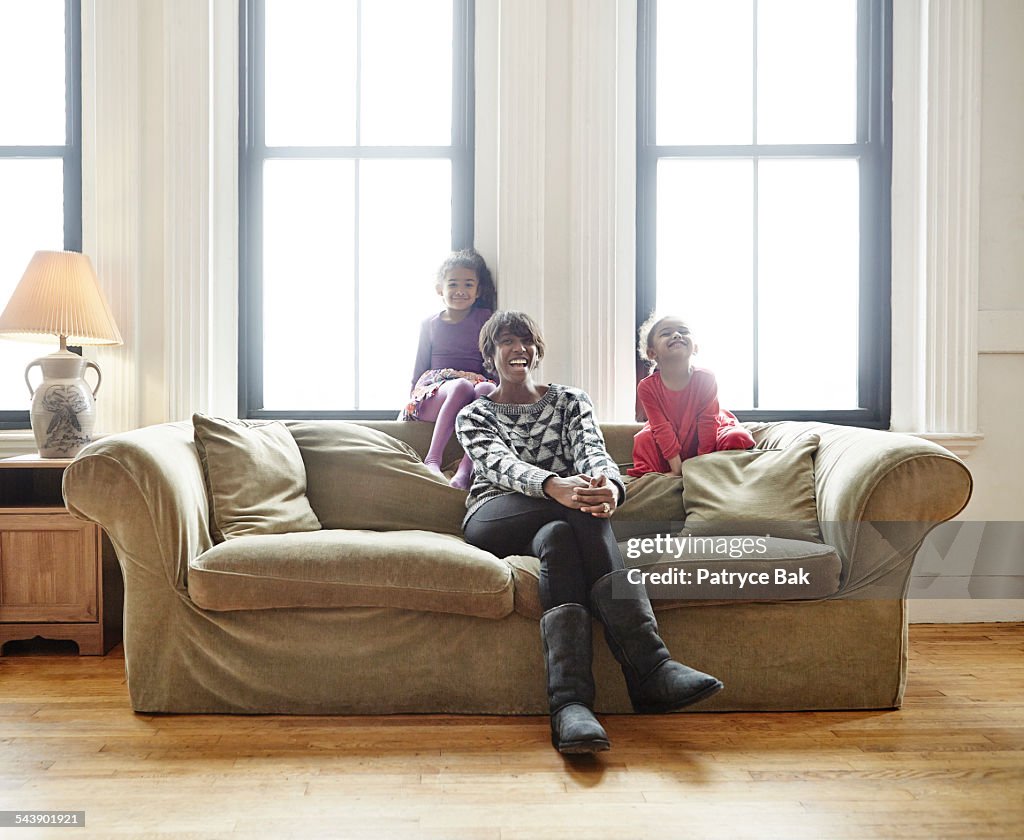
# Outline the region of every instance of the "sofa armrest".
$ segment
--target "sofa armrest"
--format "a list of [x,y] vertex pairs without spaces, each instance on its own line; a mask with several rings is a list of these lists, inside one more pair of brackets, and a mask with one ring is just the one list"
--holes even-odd
[[208,501],[200,462],[193,443],[191,423],[178,423],[153,426],[105,438],[87,447],[65,471],[63,481],[65,503],[70,513],[78,519],[94,522],[102,527],[116,549],[128,581],[131,572],[139,572],[147,577],[162,576],[177,591],[185,593],[189,559],[210,548]]
[[820,435],[820,444],[815,459],[815,482],[818,516],[824,540],[836,548],[843,562],[841,593],[868,596],[876,584],[884,584],[877,594],[901,596],[916,551],[931,529],[961,512],[969,501],[974,484],[970,473],[961,460],[933,442],[904,434],[819,423],[778,422],[750,427],[760,447],[786,447],[808,433]]

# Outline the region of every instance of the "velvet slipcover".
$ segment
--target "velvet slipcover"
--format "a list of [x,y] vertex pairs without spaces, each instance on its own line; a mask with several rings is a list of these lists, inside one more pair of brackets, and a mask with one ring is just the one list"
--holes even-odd
[[[488,559],[473,574],[472,588],[510,579],[511,586],[475,601],[463,612],[388,602],[219,609],[202,608],[190,578],[212,568],[208,500],[190,423],[159,425],[105,438],[86,448],[64,473],[65,500],[72,515],[102,525],[115,547],[125,580],[124,644],[131,706],[144,712],[325,713],[375,714],[404,712],[545,713],[544,666],[530,584],[533,558]],[[934,444],[904,435],[811,423],[783,422],[748,426],[760,446],[783,449],[809,433],[820,436],[813,481],[824,552],[835,548],[836,592],[824,598],[798,601],[656,601],[661,632],[676,657],[723,679],[727,689],[699,708],[703,711],[892,708],[900,705],[905,681],[907,623],[904,596],[913,557],[930,528],[961,511],[971,493],[971,476],[959,459]],[[339,475],[339,441],[354,437],[348,423],[309,421],[289,424],[305,462],[309,503],[327,531],[357,527],[346,519],[365,501],[368,517],[394,510],[402,531],[414,530],[435,510],[443,532],[457,513],[457,492],[415,472],[406,478],[397,466],[383,477],[386,494],[369,479]],[[620,672],[595,633],[595,665],[599,711],[622,712],[629,708]],[[623,508],[617,525],[642,529],[647,521],[665,519],[676,503],[670,481],[642,490],[659,504],[645,511]],[[423,453],[430,436],[429,423],[367,423]],[[606,424],[602,428],[614,459],[627,464],[636,424]],[[455,575],[446,586],[466,579],[466,569],[440,560],[419,570],[425,575]],[[351,571],[358,585],[370,564]],[[380,540],[393,539],[377,520]],[[437,544],[424,538],[423,551],[434,551]],[[258,563],[255,554],[239,561]]]

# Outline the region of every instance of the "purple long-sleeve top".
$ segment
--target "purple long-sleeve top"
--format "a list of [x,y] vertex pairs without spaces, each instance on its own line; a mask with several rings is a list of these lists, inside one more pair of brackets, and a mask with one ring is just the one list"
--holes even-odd
[[412,382],[413,387],[426,370],[449,368],[476,373],[487,376],[479,348],[479,330],[492,314],[491,309],[475,308],[461,321],[454,324],[443,321],[440,313],[425,320],[421,327]]

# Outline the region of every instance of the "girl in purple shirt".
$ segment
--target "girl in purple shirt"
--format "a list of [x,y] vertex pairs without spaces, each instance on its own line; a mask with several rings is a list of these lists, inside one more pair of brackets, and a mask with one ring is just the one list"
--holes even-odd
[[[446,308],[422,323],[409,400],[399,419],[435,422],[435,426],[425,464],[438,475],[442,474],[441,465],[444,449],[454,430],[456,416],[463,407],[494,390],[496,384],[486,376],[479,347],[480,328],[489,318],[496,303],[496,291],[491,274],[484,260],[474,249],[452,253],[439,268],[436,291],[442,298]],[[467,490],[471,482],[473,462],[465,455],[450,483],[454,487]]]

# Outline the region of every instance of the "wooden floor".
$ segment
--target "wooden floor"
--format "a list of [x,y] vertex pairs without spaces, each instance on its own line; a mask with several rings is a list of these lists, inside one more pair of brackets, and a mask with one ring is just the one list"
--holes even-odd
[[97,658],[21,653],[0,658],[0,810],[85,810],[87,826],[77,829],[0,829],[0,836],[17,838],[154,837],[241,838],[486,838],[490,840],[673,838],[1024,838],[1024,624],[913,625],[906,706],[899,712],[701,714],[655,717],[614,716],[604,719],[614,747],[595,759],[567,761],[551,750],[546,718],[397,717],[379,718],[136,716],[129,708],[120,654]]

